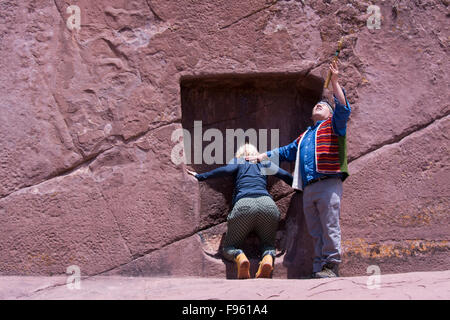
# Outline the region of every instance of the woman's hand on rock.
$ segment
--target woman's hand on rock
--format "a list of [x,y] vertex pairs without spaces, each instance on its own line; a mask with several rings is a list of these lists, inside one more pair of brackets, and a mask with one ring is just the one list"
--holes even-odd
[[193,176],[196,176],[198,174],[194,171],[192,171],[188,169],[186,169],[187,173]]

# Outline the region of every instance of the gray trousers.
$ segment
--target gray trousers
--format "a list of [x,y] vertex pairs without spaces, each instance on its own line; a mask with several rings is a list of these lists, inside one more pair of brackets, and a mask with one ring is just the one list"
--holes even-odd
[[280,217],[280,213],[277,206],[270,196],[261,196],[253,198],[249,197],[243,198],[237,201],[227,218],[227,230],[223,246],[223,254],[226,259],[233,261],[236,256],[243,252],[241,247],[247,236],[250,232],[254,231],[260,239],[262,256],[269,254],[275,257],[276,250],[275,245],[276,234]]
[[341,179],[337,178],[332,178],[319,181],[305,187],[303,193],[303,207],[307,228],[314,241],[314,249],[313,272],[317,272],[321,271],[324,264],[330,262],[336,264],[341,263],[341,233],[339,221],[340,213],[340,203],[343,189]]

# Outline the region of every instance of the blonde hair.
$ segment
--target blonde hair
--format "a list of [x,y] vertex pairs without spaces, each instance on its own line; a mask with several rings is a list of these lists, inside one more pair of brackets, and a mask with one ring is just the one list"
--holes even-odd
[[241,146],[238,149],[235,155],[235,158],[239,158],[249,156],[258,156],[259,154],[258,150],[257,149],[254,145],[247,143],[246,143]]

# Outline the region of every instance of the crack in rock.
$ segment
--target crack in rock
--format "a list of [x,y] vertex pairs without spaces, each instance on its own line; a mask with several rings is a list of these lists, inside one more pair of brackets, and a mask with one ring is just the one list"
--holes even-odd
[[382,148],[387,146],[392,145],[399,143],[406,138],[415,133],[423,130],[434,124],[436,122],[438,122],[444,119],[450,115],[450,110],[442,115],[432,119],[428,122],[423,124],[419,124],[406,129],[403,133],[393,137],[390,139],[379,143],[370,148],[360,155],[352,158],[349,157],[348,161],[349,165],[350,163],[359,159]]
[[234,21],[230,23],[223,26],[219,27],[219,30],[223,30],[239,22],[256,14],[266,9],[271,7],[277,3],[279,1],[277,0],[276,0],[272,2],[272,3],[261,8],[253,11],[246,15],[241,17]]

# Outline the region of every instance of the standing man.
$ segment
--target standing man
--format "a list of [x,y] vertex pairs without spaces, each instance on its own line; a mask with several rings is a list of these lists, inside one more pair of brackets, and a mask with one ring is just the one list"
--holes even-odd
[[314,125],[309,127],[295,140],[290,144],[259,155],[258,157],[247,157],[251,161],[261,161],[278,155],[280,161],[295,162],[294,178],[292,188],[303,191],[303,208],[308,231],[313,238],[314,244],[313,278],[326,278],[338,276],[338,266],[341,262],[341,234],[339,221],[340,211],[340,203],[342,195],[342,183],[348,176],[346,144],[346,127],[351,111],[345,92],[338,83],[338,66],[336,61],[330,65],[332,87],[335,105],[335,109],[325,100],[318,102],[312,110],[312,118]]

